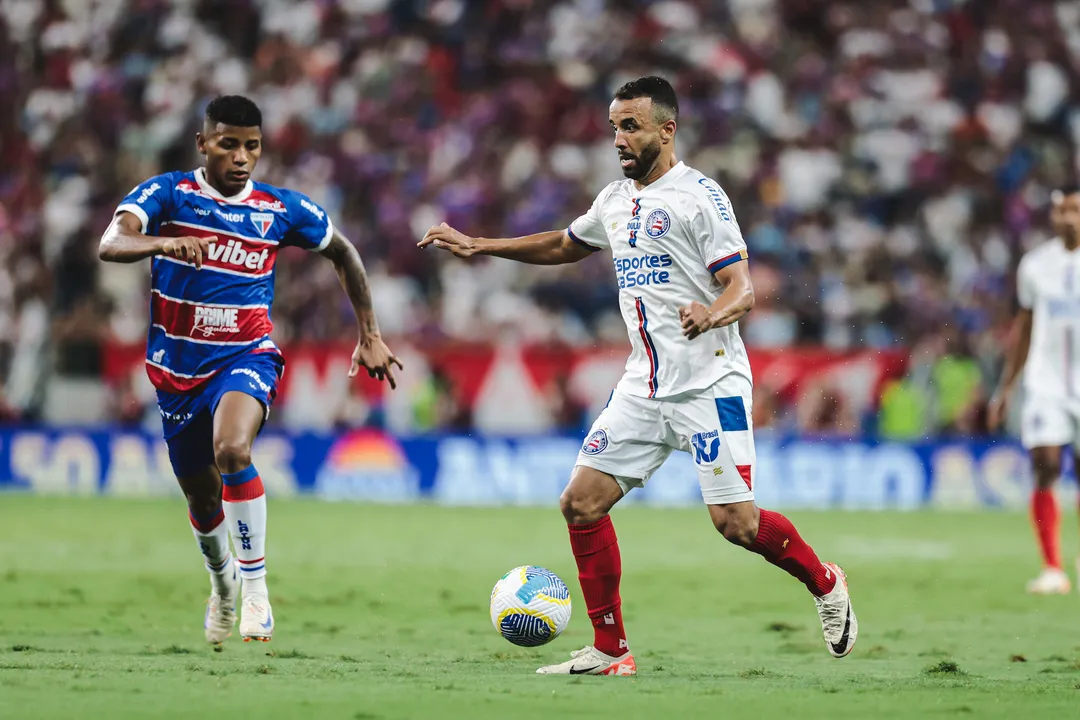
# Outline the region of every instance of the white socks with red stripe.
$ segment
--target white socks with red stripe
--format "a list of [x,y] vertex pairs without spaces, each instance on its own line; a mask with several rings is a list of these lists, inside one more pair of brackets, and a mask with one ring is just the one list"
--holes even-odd
[[229,548],[229,534],[223,510],[219,508],[217,512],[205,517],[198,517],[189,510],[189,518],[193,532],[204,558],[206,567],[210,575],[213,591],[220,595],[227,594],[226,578],[233,573],[232,558]]
[[257,594],[266,595],[265,543],[267,519],[266,500],[262,481],[253,464],[245,469],[236,473],[222,473],[224,514],[233,540],[233,545],[240,568],[244,595]]

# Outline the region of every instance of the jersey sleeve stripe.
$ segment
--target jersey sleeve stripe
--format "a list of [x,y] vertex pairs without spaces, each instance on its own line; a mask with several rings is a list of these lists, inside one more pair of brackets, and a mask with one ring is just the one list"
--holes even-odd
[[601,250],[602,249],[589,243],[581,239],[573,232],[572,228],[568,227],[567,232],[571,240],[593,252]]
[[748,259],[748,255],[746,250],[741,250],[713,261],[708,266],[709,273],[714,273],[726,267],[739,261]]
[[129,203],[118,206],[114,214],[115,216],[122,212],[128,212],[139,218],[142,224],[142,231],[145,235],[149,224],[149,218],[145,210],[137,205]]
[[321,252],[325,250],[331,242],[334,232],[334,226],[328,217],[327,220],[327,229],[324,237],[317,247],[312,250],[316,252]]

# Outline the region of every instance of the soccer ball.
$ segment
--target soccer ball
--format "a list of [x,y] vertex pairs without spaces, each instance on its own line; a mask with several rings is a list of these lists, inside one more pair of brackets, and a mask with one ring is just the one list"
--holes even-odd
[[568,588],[556,574],[544,568],[533,566],[520,566],[506,573],[496,584],[492,591],[490,601],[490,616],[495,629],[508,641],[518,646],[533,647],[543,645],[551,641],[565,630],[571,617],[571,601]]

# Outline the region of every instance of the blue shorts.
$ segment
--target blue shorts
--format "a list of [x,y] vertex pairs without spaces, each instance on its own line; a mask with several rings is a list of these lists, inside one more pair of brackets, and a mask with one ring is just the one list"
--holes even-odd
[[201,471],[215,462],[213,443],[213,416],[222,397],[229,392],[239,392],[252,396],[262,403],[268,416],[284,366],[282,358],[275,353],[245,353],[209,379],[198,392],[190,394],[175,394],[157,391],[159,410],[163,424],[163,433],[168,447],[170,460],[175,474],[179,477],[185,477]]

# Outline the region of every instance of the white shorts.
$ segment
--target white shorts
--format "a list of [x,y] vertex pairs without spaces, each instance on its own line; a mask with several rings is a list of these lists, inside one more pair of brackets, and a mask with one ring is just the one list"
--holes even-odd
[[740,375],[728,375],[708,389],[662,400],[643,398],[616,391],[593,425],[579,453],[576,464],[593,468],[612,475],[626,493],[634,487],[642,487],[675,449],[692,453],[696,467],[703,498],[706,504],[722,505],[753,500],[752,484],[754,475],[755,455],[751,414],[752,383]]
[[1027,394],[1024,399],[1021,415],[1021,440],[1024,448],[1073,446],[1080,449],[1080,402],[1059,397]]

